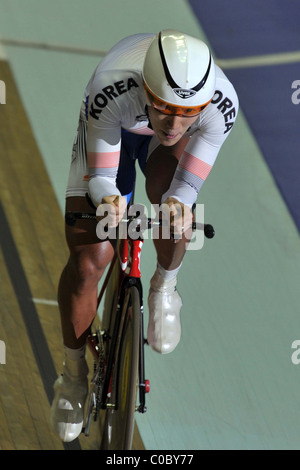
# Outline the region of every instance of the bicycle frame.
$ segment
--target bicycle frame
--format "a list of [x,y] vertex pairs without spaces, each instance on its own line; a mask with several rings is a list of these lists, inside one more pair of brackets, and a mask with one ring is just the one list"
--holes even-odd
[[[144,343],[145,345],[144,332],[143,309],[143,296],[141,278],[140,262],[142,249],[144,241],[141,238],[136,240],[129,238],[119,240],[115,255],[111,263],[98,298],[98,308],[103,298],[108,284],[114,269],[118,268],[117,283],[114,295],[118,300],[117,305],[112,307],[112,312],[116,306],[115,318],[110,318],[114,325],[114,330],[110,339],[116,341],[117,337],[117,332],[120,327],[123,300],[127,288],[134,285],[138,290],[140,298],[140,330],[139,353],[139,405],[136,410],[143,413],[147,410],[145,404],[146,400],[145,396],[150,390],[149,382],[145,378]],[[101,401],[101,409],[106,409],[106,398],[109,394],[110,390],[110,378],[116,357],[114,357],[115,349],[115,344],[110,344]],[[88,336],[88,344],[95,358],[98,359],[99,353],[97,346],[92,335]]]
[[[141,256],[144,240],[140,239],[136,240],[129,238],[128,239],[122,240],[120,253],[121,257],[119,261],[124,276],[123,281],[123,287],[125,291],[128,284],[132,286],[133,285],[138,289],[140,300],[140,330],[139,353],[139,397],[140,403],[137,411],[143,413],[146,411],[145,401],[146,403],[145,394],[150,392],[150,387],[149,381],[145,379],[144,345],[146,341],[144,337],[143,294],[141,279],[141,271],[140,266]],[[131,251],[131,255],[129,258],[129,249]],[[126,274],[127,267],[130,271]],[[126,284],[124,281],[126,278]]]
[[[134,344],[138,344],[138,353],[134,352],[134,357],[138,359],[138,372],[139,404],[134,410],[142,413],[146,412],[146,395],[150,390],[150,383],[145,378],[144,346],[147,342],[144,337],[143,304],[143,296],[140,263],[144,239],[136,235],[131,237],[127,235],[118,238],[114,256],[104,280],[98,299],[98,308],[103,298],[105,299],[101,330],[97,340],[92,333],[88,338],[88,345],[95,359],[96,368],[92,382],[96,387],[97,392],[92,394],[93,401],[90,400],[88,418],[85,434],[89,436],[89,426],[92,410],[96,409],[94,419],[96,421],[99,410],[118,410],[118,383],[115,384],[115,388],[111,387],[113,375],[120,369],[114,370],[115,363],[119,369],[121,354],[119,349],[122,342],[119,335],[123,330],[123,323],[128,316],[127,311],[130,306],[124,298],[128,293],[128,299],[132,298],[139,299],[139,325],[137,323],[135,331],[140,333]],[[74,225],[77,219],[96,219],[95,213],[67,212],[65,218],[68,225]],[[211,225],[198,223],[194,221],[192,225],[193,230],[203,230],[206,238],[214,238],[214,229]],[[134,220],[137,224],[135,228],[141,227],[141,219],[133,217],[119,223],[119,230],[123,222],[129,227],[129,223]],[[155,225],[162,226],[162,221],[147,219],[148,225],[144,229],[151,228]],[[132,296],[133,290],[136,293]]]

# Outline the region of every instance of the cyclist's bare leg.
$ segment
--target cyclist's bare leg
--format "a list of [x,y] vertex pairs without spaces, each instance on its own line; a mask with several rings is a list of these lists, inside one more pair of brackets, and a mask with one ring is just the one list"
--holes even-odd
[[[171,147],[165,147],[161,145],[155,149],[153,153],[149,157],[147,161],[146,172],[146,189],[149,200],[153,204],[160,205],[162,202],[162,196],[168,189],[172,180],[180,157],[187,143],[188,138],[182,138],[177,144]],[[157,253],[158,262],[165,270],[173,270],[178,267],[181,263],[185,254],[188,240],[184,235],[175,244],[173,240],[160,238],[154,239],[154,243]]]
[[[150,282],[150,287],[148,299],[149,313],[149,319],[147,333],[148,342],[153,349],[160,353],[169,353],[173,351],[179,343],[181,335],[181,330],[180,313],[182,302],[179,294],[176,288],[177,280],[177,274],[179,270],[186,251],[188,240],[184,233],[181,238],[175,244],[173,239],[160,237],[159,239],[154,239],[158,263],[157,268]],[[150,202],[159,206],[162,202],[162,196],[168,189],[173,178],[180,156],[186,145],[188,139],[181,139],[178,143],[170,147],[159,146],[151,155],[147,160],[146,173],[146,189]]]
[[[110,242],[106,241],[100,242],[96,234],[96,221],[90,220],[78,220],[73,227],[66,225],[66,238],[70,253],[69,259],[62,273],[59,285],[58,296],[62,327],[63,341],[65,348],[65,358],[63,366],[63,372],[54,383],[54,397],[51,407],[50,417],[53,428],[63,441],[73,441],[81,432],[84,418],[83,412],[88,390],[88,367],[85,357],[85,344],[90,326],[96,314],[97,304],[98,283],[107,265],[113,256],[114,250]],[[66,211],[90,212],[91,208],[84,197],[67,198],[66,205]]]
[[[61,317],[63,340],[65,346],[72,349],[77,349],[84,345],[91,324],[96,314],[97,302],[97,287],[100,279],[107,265],[112,258],[114,251],[112,244],[108,241],[102,241],[101,243],[96,234],[96,221],[88,220],[78,220],[74,226],[70,226],[66,225],[66,238],[70,253],[69,259],[62,273],[59,285],[58,294],[58,298]],[[84,197],[69,197],[66,202],[66,210],[73,211],[91,212],[91,208]]]

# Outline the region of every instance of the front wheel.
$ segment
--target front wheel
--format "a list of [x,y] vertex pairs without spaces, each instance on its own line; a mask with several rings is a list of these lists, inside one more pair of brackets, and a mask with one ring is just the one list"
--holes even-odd
[[132,445],[133,432],[134,428],[134,417],[136,406],[136,399],[138,383],[139,350],[140,330],[140,297],[138,289],[134,286],[127,289],[122,310],[122,320],[118,337],[117,354],[117,359],[114,365],[109,393],[110,395],[105,413],[102,432],[101,450],[130,450]]

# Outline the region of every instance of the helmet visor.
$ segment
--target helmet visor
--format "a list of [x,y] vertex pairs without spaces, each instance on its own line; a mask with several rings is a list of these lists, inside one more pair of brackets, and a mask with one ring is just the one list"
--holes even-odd
[[184,117],[193,117],[197,116],[200,112],[204,110],[211,100],[204,104],[200,106],[181,107],[169,103],[161,99],[152,93],[149,89],[145,83],[144,84],[146,93],[149,100],[151,104],[155,109],[163,114],[170,115],[176,115]]

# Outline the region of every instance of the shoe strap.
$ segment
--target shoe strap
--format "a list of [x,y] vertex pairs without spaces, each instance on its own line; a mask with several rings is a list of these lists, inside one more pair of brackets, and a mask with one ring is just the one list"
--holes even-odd
[[177,282],[177,278],[175,277],[169,280],[163,280],[159,275],[159,279],[155,274],[151,280],[150,285],[152,289],[153,290],[157,292],[168,292],[173,293],[176,289]]

